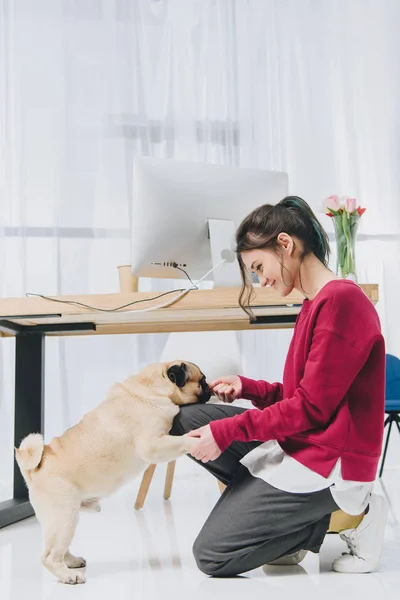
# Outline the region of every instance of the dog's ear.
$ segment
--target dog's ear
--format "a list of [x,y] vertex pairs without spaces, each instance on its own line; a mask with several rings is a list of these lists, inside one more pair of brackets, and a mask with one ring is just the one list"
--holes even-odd
[[181,388],[185,385],[188,379],[188,372],[185,363],[181,363],[181,365],[174,365],[170,367],[167,371],[168,378],[176,385]]

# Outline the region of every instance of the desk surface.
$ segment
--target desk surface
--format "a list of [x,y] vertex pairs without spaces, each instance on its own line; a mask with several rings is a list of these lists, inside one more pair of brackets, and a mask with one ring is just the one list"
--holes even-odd
[[[102,312],[65,302],[77,302],[103,309],[115,309],[126,304],[156,296],[158,292],[143,292],[123,294],[80,295],[55,297],[50,300],[35,297],[21,298],[0,298],[0,336],[10,336],[30,329],[42,331],[48,335],[56,335],[142,333],[154,333],[188,331],[249,330],[256,328],[291,328],[304,298],[296,291],[285,298],[280,298],[272,288],[254,288],[255,296],[252,304],[254,312],[261,322],[251,325],[247,316],[238,305],[239,288],[219,288],[219,289],[191,291],[171,306],[148,312],[137,312],[143,309],[159,305],[168,300],[169,296],[143,302],[112,312]],[[374,304],[378,301],[378,284],[365,284],[360,286]]]

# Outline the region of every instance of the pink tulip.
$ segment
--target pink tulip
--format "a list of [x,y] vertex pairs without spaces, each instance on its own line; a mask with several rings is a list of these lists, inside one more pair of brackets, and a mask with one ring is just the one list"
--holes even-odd
[[339,211],[340,209],[340,201],[338,196],[336,195],[330,195],[324,202],[324,206],[326,214],[330,211]]
[[348,197],[345,201],[345,208],[348,213],[351,214],[355,211],[357,206],[356,200],[357,199]]

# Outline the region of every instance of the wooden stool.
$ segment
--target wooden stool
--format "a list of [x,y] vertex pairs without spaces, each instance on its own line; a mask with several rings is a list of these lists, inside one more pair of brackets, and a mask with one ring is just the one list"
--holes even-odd
[[[141,484],[139,489],[134,507],[137,510],[142,509],[156,468],[156,464],[151,464],[146,470],[143,475]],[[166,500],[170,498],[175,468],[176,461],[172,461],[168,463],[163,496]],[[226,487],[223,483],[218,480],[218,484],[220,489],[221,495]]]

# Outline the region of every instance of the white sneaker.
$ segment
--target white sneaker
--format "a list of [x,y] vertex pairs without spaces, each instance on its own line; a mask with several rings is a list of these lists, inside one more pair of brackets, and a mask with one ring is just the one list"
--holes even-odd
[[304,559],[307,554],[308,550],[300,550],[296,552],[285,556],[284,556],[273,561],[266,563],[269,565],[287,566],[296,565],[300,563]]
[[376,570],[379,564],[382,551],[386,522],[388,514],[389,506],[385,497],[372,493],[369,505],[369,510],[357,528],[345,530],[340,533],[340,536],[347,544],[350,553],[345,553],[333,561],[332,567],[334,571],[344,573],[368,573]]

